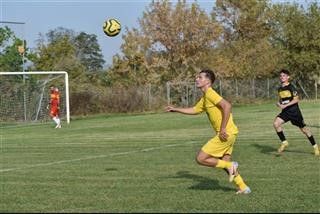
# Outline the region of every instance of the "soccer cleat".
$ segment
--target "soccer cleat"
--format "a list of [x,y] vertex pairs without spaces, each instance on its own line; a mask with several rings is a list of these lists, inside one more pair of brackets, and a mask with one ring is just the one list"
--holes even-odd
[[57,124],[55,128],[61,128],[61,124],[59,124],[61,123]]
[[314,152],[315,156],[320,156],[319,147],[317,146],[314,147]]
[[242,190],[239,190],[235,193],[238,194],[247,194],[251,193],[251,189],[247,186],[246,188]]
[[281,144],[281,145],[278,150],[278,153],[282,153],[288,145],[288,142],[287,141],[283,141]]
[[237,174],[238,163],[234,161],[232,161],[231,164],[232,164],[230,168],[227,169],[229,174],[229,182],[231,182],[235,179],[234,178]]

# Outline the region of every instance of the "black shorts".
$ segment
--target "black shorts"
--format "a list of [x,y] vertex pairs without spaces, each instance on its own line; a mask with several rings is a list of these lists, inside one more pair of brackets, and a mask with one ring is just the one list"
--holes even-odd
[[299,109],[292,110],[288,110],[284,109],[277,117],[281,118],[285,123],[289,121],[294,125],[300,127],[298,128],[302,128],[306,126],[306,123],[305,125],[303,117]]

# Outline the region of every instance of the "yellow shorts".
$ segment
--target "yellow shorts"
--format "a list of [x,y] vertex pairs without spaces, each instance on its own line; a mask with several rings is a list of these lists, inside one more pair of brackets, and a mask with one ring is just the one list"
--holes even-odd
[[230,155],[231,155],[233,150],[233,146],[235,142],[237,134],[229,134],[227,141],[221,141],[218,135],[211,139],[202,147],[202,151],[214,157],[220,158],[227,154]]

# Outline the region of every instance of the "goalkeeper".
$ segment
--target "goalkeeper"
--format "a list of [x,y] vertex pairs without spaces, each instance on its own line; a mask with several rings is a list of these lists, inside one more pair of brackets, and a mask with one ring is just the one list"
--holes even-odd
[[58,88],[53,85],[51,85],[50,88],[50,101],[48,106],[47,107],[48,109],[50,105],[50,115],[53,120],[56,124],[55,128],[61,128],[61,122],[59,116],[59,111],[60,97],[60,93],[58,89]]

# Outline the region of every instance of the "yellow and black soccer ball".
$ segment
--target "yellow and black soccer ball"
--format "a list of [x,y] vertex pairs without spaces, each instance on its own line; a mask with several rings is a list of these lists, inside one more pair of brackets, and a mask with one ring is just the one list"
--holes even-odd
[[115,19],[109,19],[105,21],[103,25],[103,29],[104,33],[108,36],[113,37],[119,34],[121,30],[121,25],[119,21]]

